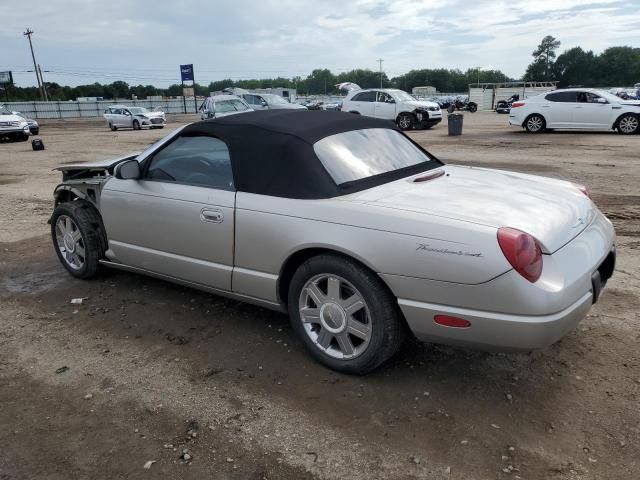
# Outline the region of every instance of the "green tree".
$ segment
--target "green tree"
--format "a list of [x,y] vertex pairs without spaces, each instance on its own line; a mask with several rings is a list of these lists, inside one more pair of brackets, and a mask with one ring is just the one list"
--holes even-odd
[[596,84],[594,67],[596,66],[596,57],[592,51],[585,51],[579,47],[575,47],[564,52],[558,56],[553,66],[553,77],[559,81],[558,87],[563,87],[583,85],[592,85]]
[[534,60],[533,64],[529,65],[526,76],[533,74],[538,75],[541,68],[543,68],[544,80],[551,80],[551,72],[556,55],[555,51],[559,48],[561,42],[551,35],[548,35],[543,38],[541,42],[532,53]]

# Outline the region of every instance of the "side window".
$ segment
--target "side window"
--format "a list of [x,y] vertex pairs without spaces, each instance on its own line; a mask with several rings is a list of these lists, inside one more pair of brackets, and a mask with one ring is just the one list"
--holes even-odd
[[218,189],[233,190],[234,186],[229,150],[224,142],[217,138],[205,136],[185,137],[178,138],[155,155],[152,159],[146,174],[146,179],[214,188]]
[[561,102],[568,103],[577,102],[577,92],[573,91],[567,92],[558,92],[547,94],[544,99],[554,102]]
[[245,101],[250,105],[254,105],[255,104],[254,102],[253,95],[244,94],[243,96],[242,96]]
[[590,103],[598,103],[598,99],[602,98],[598,95],[594,94],[590,92],[580,92],[578,95],[578,100],[579,102]]
[[361,93],[356,95],[353,99],[353,101],[370,102],[375,102],[376,98],[376,92],[374,91],[372,92],[363,92]]
[[384,92],[377,92],[377,102],[382,103],[390,102],[391,100],[391,96]]

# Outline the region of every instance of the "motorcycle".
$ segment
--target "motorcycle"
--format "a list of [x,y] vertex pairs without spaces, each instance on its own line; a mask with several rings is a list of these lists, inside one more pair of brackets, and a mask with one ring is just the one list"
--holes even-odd
[[504,113],[509,114],[513,103],[519,100],[520,97],[519,94],[514,94],[508,99],[504,100],[499,100],[496,104],[495,111],[502,114]]
[[452,113],[457,110],[460,111],[468,111],[472,113],[476,112],[478,108],[476,102],[469,101],[468,97],[457,97],[447,108],[448,113]]

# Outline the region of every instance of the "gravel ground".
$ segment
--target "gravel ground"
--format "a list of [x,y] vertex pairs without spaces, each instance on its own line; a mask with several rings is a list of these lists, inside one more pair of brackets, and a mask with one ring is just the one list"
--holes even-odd
[[[51,247],[46,221],[51,211],[51,193],[60,176],[51,170],[60,163],[96,160],[139,150],[193,117],[173,117],[166,130],[110,132],[101,121],[42,121],[40,130],[47,150],[33,153],[28,143],[0,143],[0,476],[0,480],[89,478],[338,479],[640,479],[640,255],[640,138],[601,133],[551,133],[532,136],[506,126],[507,117],[489,113],[466,114],[463,136],[447,137],[445,124],[411,135],[445,162],[509,169],[572,180],[590,185],[596,202],[617,227],[619,258],[617,270],[600,301],[578,328],[556,345],[528,354],[487,353],[412,342],[379,371],[365,377],[344,376],[324,369],[306,356],[283,315],[138,275],[112,271],[93,281],[74,280],[60,266]],[[84,298],[81,305],[70,304],[71,298]]]

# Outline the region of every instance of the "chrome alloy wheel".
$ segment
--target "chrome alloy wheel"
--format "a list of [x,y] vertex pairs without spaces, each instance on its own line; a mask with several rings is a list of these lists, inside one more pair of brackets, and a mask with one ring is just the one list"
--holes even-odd
[[334,358],[346,360],[355,358],[365,351],[370,342],[372,333],[371,317],[364,298],[356,288],[342,277],[331,274],[321,274],[313,277],[304,285],[299,298],[299,313],[305,332],[320,351]]
[[537,116],[533,116],[527,120],[527,124],[526,124],[529,131],[533,132],[537,132],[541,130],[543,126],[543,122],[541,117]]
[[80,270],[83,266],[86,260],[85,245],[80,231],[77,225],[72,218],[66,215],[60,215],[56,221],[55,230],[56,243],[62,257],[69,266],[76,270]]
[[619,127],[622,132],[627,134],[635,132],[638,128],[639,122],[638,118],[633,116],[627,116],[623,118],[619,123]]
[[401,129],[405,130],[411,127],[411,118],[407,115],[403,115],[399,118],[398,122]]

